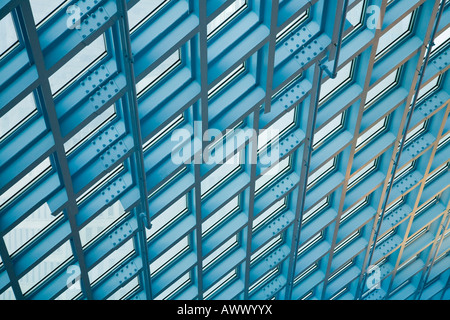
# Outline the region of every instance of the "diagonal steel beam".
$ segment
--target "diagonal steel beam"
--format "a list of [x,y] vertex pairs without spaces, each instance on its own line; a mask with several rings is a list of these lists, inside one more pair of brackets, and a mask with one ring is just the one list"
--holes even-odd
[[81,275],[80,279],[83,291],[87,299],[92,299],[93,297],[83,250],[79,232],[75,217],[78,212],[75,193],[73,187],[72,179],[64,147],[64,140],[62,136],[49,81],[49,73],[45,65],[43,54],[29,1],[22,1],[19,7],[18,17],[22,35],[30,57],[31,62],[35,64],[39,75],[41,90],[40,88],[41,106],[47,117],[48,124],[54,137],[57,168],[68,197],[68,203],[66,212],[66,216],[69,221],[71,229],[72,247],[79,264]]
[[[315,130],[318,111],[322,80],[324,72],[330,73],[330,77],[335,77],[338,64],[338,59],[342,42],[341,38],[345,20],[346,12],[348,4],[347,0],[341,0],[337,2],[336,10],[341,13],[335,20],[334,26],[339,26],[334,28],[332,43],[336,44],[336,48],[332,48],[327,62],[323,62],[319,63],[314,66],[313,87],[311,96],[306,133],[304,141],[303,156],[300,175],[299,194],[297,200],[291,249],[291,253],[289,259],[286,293],[286,299],[291,299],[292,295],[293,283],[295,275],[296,265],[301,229],[303,213],[305,204],[309,172],[312,156]],[[333,71],[330,71],[328,65],[330,62],[334,62]],[[345,5],[342,1],[346,1]]]
[[[278,27],[278,18],[279,0],[272,0],[270,15],[270,23],[269,27],[271,31],[269,35],[268,43],[267,58],[267,65],[266,88],[266,96],[264,104],[264,112],[266,113],[270,112],[273,92],[273,81],[275,57],[276,44],[276,39]],[[264,4],[267,5],[267,3]]]
[[[370,266],[373,256],[379,233],[389,200],[390,195],[399,163],[409,129],[413,113],[416,105],[423,79],[430,56],[436,34],[443,11],[445,2],[441,3],[441,7],[437,16],[434,22],[434,26],[431,33],[427,47],[426,55],[419,72],[419,78],[416,84],[412,103],[407,120],[406,124],[403,128],[403,131],[399,148],[395,157],[394,164],[392,169],[387,191],[386,191],[379,219],[378,220],[376,230],[370,251],[369,259],[367,265]],[[399,256],[397,260],[396,267],[391,278],[391,282],[386,296],[388,296],[390,291],[403,250],[405,242],[404,241],[401,247]],[[412,222],[413,214],[411,214],[409,225],[405,234],[406,237],[408,233]],[[435,5],[432,16],[436,13],[437,6]],[[364,275],[362,283],[364,283],[367,273],[364,273]],[[421,192],[419,192],[416,203],[420,198]],[[427,166],[431,167],[431,160]],[[360,290],[360,298],[363,290]],[[423,189],[424,182],[421,187]]]
[[[334,255],[335,248],[337,244],[337,238],[340,225],[340,220],[343,212],[345,199],[353,162],[356,151],[356,147],[357,139],[353,139],[351,147],[350,154],[345,175],[345,179],[342,188],[342,193],[339,202],[339,206],[336,218],[335,217],[336,225],[334,229],[332,241],[329,253],[329,257],[325,274],[324,283],[321,298],[324,299],[326,294],[326,290],[328,285],[328,281],[331,271],[331,266]],[[363,79],[363,89],[360,98],[358,114],[354,131],[354,136],[357,137],[359,133],[363,116],[366,98],[369,90],[371,77],[373,71],[375,58],[379,40],[382,34],[381,29],[376,29],[373,37],[371,41],[372,46],[369,52],[368,63],[368,68],[365,76]],[[384,16],[386,11],[387,0],[381,0],[379,24],[382,25]]]
[[126,77],[128,89],[125,97],[125,101],[123,111],[127,118],[128,125],[133,137],[134,145],[134,151],[130,163],[132,170],[134,181],[136,181],[139,188],[140,196],[140,203],[135,211],[138,220],[139,228],[137,235],[137,243],[143,263],[143,281],[142,285],[148,299],[152,299],[150,267],[150,263],[148,255],[148,249],[145,229],[151,229],[146,176],[142,145],[142,139],[139,116],[134,69],[134,62],[131,44],[127,10],[127,0],[121,0],[116,3],[119,17],[118,24],[119,39],[115,39],[122,53],[122,59],[118,59],[122,65],[123,71]]
[[307,179],[312,155],[314,131],[316,126],[316,122],[320,95],[320,91],[323,74],[323,69],[319,62],[314,65],[313,87],[309,104],[309,108],[306,134],[304,139],[303,156],[301,160],[301,168],[299,190],[299,194],[297,200],[294,224],[293,234],[291,246],[291,252],[289,256],[289,261],[287,277],[286,292],[285,296],[287,300],[290,300],[292,296],[293,283],[295,275],[297,256],[297,249],[299,244],[301,227],[303,214],[305,203],[307,187]]

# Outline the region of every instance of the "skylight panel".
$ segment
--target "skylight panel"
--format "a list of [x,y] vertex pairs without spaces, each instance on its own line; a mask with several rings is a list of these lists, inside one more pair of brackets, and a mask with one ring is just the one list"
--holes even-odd
[[228,178],[238,171],[241,166],[241,152],[239,152],[232,157],[223,164],[211,174],[204,179],[201,183],[202,197],[207,195],[209,193],[214,189],[215,189],[221,184]]
[[101,188],[105,186],[113,179],[117,178],[119,174],[120,173],[124,171],[124,166],[125,165],[121,164],[115,168],[111,171],[108,172],[99,179],[80,195],[76,198],[76,201],[77,205],[80,205]]
[[[346,18],[355,29],[352,32],[352,33],[357,29],[362,26],[362,22],[364,18],[364,12],[365,4],[366,0],[360,0],[358,4],[354,5],[351,9],[347,11],[346,16]],[[347,38],[350,34],[346,36]]]
[[344,111],[333,118],[329,123],[324,126],[318,131],[315,133],[313,138],[314,140],[313,146],[314,150],[318,146],[323,142],[332,137],[334,133],[338,132],[339,130],[343,128],[344,119],[345,111]]
[[448,44],[450,43],[450,27],[448,27],[440,34],[434,39],[434,44],[431,51],[431,55],[429,56],[432,56],[437,52]]
[[[442,75],[436,77],[435,78],[420,89],[418,98],[417,99],[417,103],[419,103],[429,94],[438,88],[439,88],[442,77]],[[412,100],[411,103],[412,105]]]
[[74,151],[82,144],[98,132],[105,126],[109,125],[110,122],[117,116],[115,111],[115,107],[116,106],[112,105],[81,129],[74,135],[68,140],[64,144],[64,148],[67,155],[68,155]]
[[[350,267],[353,265],[353,260],[350,260],[343,265],[329,277],[328,281],[330,282],[335,278],[344,272]],[[339,295],[341,293],[339,293],[335,295],[335,297]],[[331,297],[330,299],[332,299]]]
[[50,275],[62,265],[66,261],[73,256],[69,240],[67,241],[59,247],[42,261],[18,280],[22,292],[27,293]]
[[441,138],[438,144],[437,149],[438,150],[440,150],[449,140],[450,142],[450,131],[448,132],[444,135]]
[[401,169],[396,172],[394,180],[394,183],[398,181],[408,173],[414,170],[416,162],[417,161],[411,161],[405,166]]
[[54,14],[67,3],[70,1],[68,0],[44,0],[46,1],[38,0],[30,0],[30,4],[35,22],[37,26],[41,25],[41,24]]
[[298,27],[300,27],[303,23],[305,21],[308,19],[310,13],[310,9],[308,7],[308,9],[304,11],[297,17],[291,22],[278,32],[276,36],[276,42],[284,41],[283,40],[284,38],[289,35]]
[[15,199],[31,186],[41,177],[51,170],[51,166],[50,159],[46,158],[25,175],[18,181],[7,190],[0,195],[0,209],[2,209],[8,204]]
[[[16,300],[15,296],[13,292],[12,287],[10,287],[5,290],[5,291],[0,294],[0,301],[3,300]],[[0,261],[0,267],[1,265],[1,259]]]
[[416,211],[414,215],[414,219],[415,218],[425,212],[433,206],[436,205],[439,201],[440,200],[436,197],[428,201],[424,204],[419,207]]
[[345,239],[335,246],[334,251],[335,254],[339,252],[346,247],[352,242],[360,236],[360,230],[357,230]]
[[202,236],[206,236],[209,233],[215,229],[224,221],[240,208],[239,199],[240,196],[237,196],[231,200],[206,220],[202,224]]
[[381,81],[368,91],[367,95],[366,100],[365,108],[369,107],[375,101],[392,88],[397,85],[398,81],[400,75],[401,67],[392,72]]
[[389,30],[380,37],[378,45],[376,54],[376,58],[378,58],[410,34],[412,27],[414,23],[414,19],[415,13],[413,12],[409,14]]
[[37,109],[34,97],[34,93],[32,92],[16,105],[2,116],[0,118],[0,142],[1,142],[14,132],[26,122],[34,115],[37,114]]
[[428,176],[425,182],[425,184],[426,184],[432,181],[442,174],[444,172],[449,170],[450,162],[446,162],[448,163],[445,163],[438,168],[431,174]]
[[155,217],[151,219],[152,227],[150,230],[146,229],[147,236],[147,240],[150,240],[154,238],[164,230],[168,228],[185,213],[186,213],[188,209],[187,200],[187,195],[185,194],[162,213]]
[[356,152],[358,152],[359,151],[361,146],[369,141],[374,139],[386,129],[389,119],[389,114],[388,116],[382,119],[370,128],[357,139],[356,148]]
[[258,139],[258,152],[261,152],[271,141],[276,139],[281,140],[284,133],[295,125],[296,113],[296,107],[285,114],[269,127],[265,130],[266,134],[259,134]]
[[279,268],[274,268],[261,277],[249,287],[249,291],[250,293],[252,292],[265,282],[270,278],[279,272]]
[[175,244],[171,245],[166,251],[150,264],[151,275],[154,276],[164,269],[167,266],[174,261],[184,253],[188,251],[190,247],[189,244],[189,236],[185,236],[179,241]]
[[251,255],[251,263],[253,263],[261,257],[267,253],[276,246],[282,242],[282,236],[283,235],[279,234],[277,236],[273,238],[264,245],[262,246]]
[[341,215],[340,222],[341,223],[345,222],[345,221],[358,212],[360,212],[361,209],[367,205],[369,201],[369,197],[365,197],[365,198],[359,201]]
[[323,240],[323,231],[322,231],[318,233],[309,240],[301,245],[298,250],[298,254],[299,256],[304,253],[310,249],[318,243]]
[[247,6],[247,0],[236,0],[231,4],[216,17],[212,21],[208,23],[207,27],[207,31],[208,39],[212,37],[216,34],[235,17],[244,10]]
[[337,73],[336,78],[330,78],[324,82],[322,84],[320,91],[320,97],[319,102],[321,103],[344,86],[346,84],[351,81],[353,72],[353,68],[355,61],[355,59],[341,68]]
[[423,236],[423,235],[429,231],[429,225],[423,228],[411,237],[406,241],[405,246],[406,247],[412,243],[416,240]]
[[93,65],[106,54],[106,48],[104,35],[100,36],[82,50],[70,60],[63,65],[59,70],[49,77],[49,81],[52,92],[54,96],[60,93],[65,88],[78,79],[86,69]]
[[294,278],[294,284],[298,284],[297,283],[305,278],[313,272],[318,269],[318,264],[316,263],[307,268],[302,272]]
[[130,239],[124,243],[121,247],[114,251],[104,258],[96,265],[92,269],[88,271],[88,276],[91,284],[93,285],[106,276],[116,267],[120,265],[124,261],[134,253],[134,248],[133,241]]
[[210,89],[208,91],[208,99],[210,99],[218,93],[235,79],[246,70],[245,66],[245,62],[241,63],[243,64],[240,64],[233,70],[229,73],[220,81]]
[[351,176],[348,182],[348,189],[353,188],[351,187],[355,186],[356,182],[360,181],[364,178],[366,177],[377,168],[378,159],[374,159],[374,160],[365,165],[362,169],[355,174]]
[[0,20],[0,39],[3,39],[0,42],[0,59],[8,53],[19,43],[18,38],[15,27],[12,17],[11,13],[10,13]]
[[286,207],[286,198],[284,198],[276,202],[262,213],[256,216],[253,220],[253,224],[252,231],[254,232],[263,225],[267,222],[275,215]]
[[165,289],[161,292],[156,295],[154,299],[157,300],[167,300],[169,299],[176,294],[186,287],[191,281],[190,274],[191,273],[187,272]]
[[185,120],[184,114],[180,114],[168,124],[158,132],[155,134],[143,144],[143,149],[144,153],[152,146],[154,145],[168,135],[180,124]]
[[[392,212],[393,209],[396,208],[400,207],[402,205],[404,201],[404,197],[401,197],[394,202],[385,207],[385,212]],[[380,210],[379,215],[381,217],[382,210],[381,212]]]
[[321,200],[313,207],[309,209],[303,214],[302,219],[302,225],[305,225],[326,208],[329,206],[329,199],[330,198],[326,197]]
[[82,246],[86,247],[106,233],[114,228],[129,214],[124,211],[122,204],[117,200],[115,203],[107,208],[99,214],[80,230],[80,238]]
[[331,159],[322,165],[313,173],[309,175],[308,180],[307,187],[309,188],[310,187],[325,176],[327,174],[336,168],[337,157]]
[[424,121],[419,125],[414,128],[408,132],[406,138],[404,146],[405,145],[406,145],[418,137],[422,134],[425,133],[428,126],[429,121],[427,120],[425,121]]
[[237,277],[237,273],[236,269],[233,269],[232,271],[227,274],[209,288],[204,292],[204,299],[207,299],[224,287],[234,279]]
[[122,287],[109,297],[108,296],[107,300],[120,300],[129,295],[131,291],[132,291],[136,288],[139,287],[139,283],[138,278],[136,275],[133,279],[124,286]]
[[257,179],[255,183],[255,189],[257,194],[261,191],[262,191],[265,186],[267,186],[278,177],[285,172],[290,169],[290,157],[287,157],[271,168]]
[[143,93],[147,91],[160,80],[167,75],[179,65],[181,64],[181,53],[179,49],[173,53],[165,60],[154,69],[147,75],[138,82],[136,84],[136,90],[139,98]]
[[6,234],[3,238],[9,254],[13,256],[19,251],[29,244],[41,234],[57,222],[61,220],[63,216],[62,214],[53,215],[49,207],[47,202],[46,202],[40,206],[40,207],[30,214],[15,227]]
[[143,0],[145,1],[140,1],[135,4],[132,8],[127,11],[128,15],[129,27],[131,34],[136,30],[153,16],[162,8],[171,1],[169,0],[153,0],[149,1]]
[[221,245],[217,248],[205,258],[203,260],[203,265],[202,263],[203,270],[205,270],[212,266],[213,264],[217,262],[229,252],[234,248],[238,247],[239,243],[238,240],[238,236],[239,235],[235,234]]

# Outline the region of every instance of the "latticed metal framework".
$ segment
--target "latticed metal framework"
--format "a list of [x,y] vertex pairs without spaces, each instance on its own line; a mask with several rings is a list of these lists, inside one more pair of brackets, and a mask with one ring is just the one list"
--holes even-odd
[[[0,0],[0,193],[0,299],[420,299],[449,299],[449,209],[450,110],[448,88],[450,7],[448,1],[432,0],[97,0]],[[208,146],[201,136],[209,129],[234,138],[235,148],[224,153],[223,163],[177,162],[173,161],[173,133],[185,128],[194,142],[189,160]],[[269,144],[281,157],[269,167],[261,162],[261,151]],[[261,129],[279,130],[279,145],[256,139]]]

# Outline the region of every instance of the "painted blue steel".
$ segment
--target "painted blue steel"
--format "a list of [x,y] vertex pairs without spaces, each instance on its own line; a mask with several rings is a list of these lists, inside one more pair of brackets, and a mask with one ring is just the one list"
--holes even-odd
[[346,15],[348,7],[348,4],[349,0],[344,0],[339,27],[339,32],[337,37],[338,41],[336,45],[336,47],[334,57],[329,59],[333,66],[331,70],[328,68],[327,64],[323,63],[322,62],[321,66],[330,78],[334,79],[337,75],[337,69],[339,62],[339,57],[341,49],[342,44],[342,40],[346,19]]
[[[401,139],[400,145],[395,158],[390,180],[389,182],[388,189],[385,195],[385,200],[384,200],[373,243],[377,243],[378,237],[379,232],[381,227],[388,203],[391,190],[394,183],[395,174],[396,174],[402,152],[404,147],[412,117],[413,113],[415,109],[420,90],[426,69],[431,53],[434,43],[435,38],[439,25],[440,20],[445,7],[445,2],[441,0],[439,11],[434,23],[434,25],[427,48],[427,52],[423,64],[419,73],[419,79],[417,83],[413,100],[409,113],[406,125],[403,131],[403,135]],[[372,260],[375,246],[374,245],[370,252],[369,259],[367,265],[371,265]],[[366,272],[363,278],[362,285],[366,281],[367,273]],[[359,299],[363,292],[361,289],[359,292],[360,294]]]
[[[0,0],[0,20],[11,14],[19,43],[0,59],[0,117],[6,117],[18,103],[31,94],[36,98],[36,113],[0,141],[0,196],[5,194],[47,157],[53,167],[26,187],[14,193],[18,196],[0,207],[0,298],[33,299],[55,299],[67,290],[68,266],[78,266],[81,271],[81,292],[74,299],[105,299],[119,296],[125,299],[448,299],[450,295],[450,242],[448,215],[449,183],[449,62],[450,44],[446,42],[431,54],[433,43],[450,25],[450,5],[444,1],[376,0],[249,0],[214,36],[207,36],[208,25],[233,7],[235,0],[165,0],[131,32],[129,23],[147,0],[88,0],[78,3],[83,8],[81,30],[67,28],[68,6],[78,2],[68,1],[36,28],[30,1]],[[214,164],[177,164],[171,161],[173,129],[186,129],[197,142],[208,128],[223,133],[236,127],[259,133],[272,126],[282,127],[280,163],[284,169],[271,180],[262,174],[269,169],[255,153],[258,146],[253,138],[240,142],[232,149],[258,161],[241,165],[227,177],[220,176],[226,166]],[[55,95],[51,90],[51,78],[100,37],[104,37],[106,52]],[[20,228],[20,223],[44,205],[59,219],[35,239],[13,253],[8,238]],[[69,241],[71,256],[29,290],[23,283],[26,275]],[[413,11],[416,22],[409,35],[375,59],[376,42]],[[123,208],[125,214],[87,243],[82,243],[83,231],[114,205]],[[65,143],[112,109],[114,113],[101,129],[96,129],[72,151],[65,150]],[[367,293],[365,289],[368,265],[381,264],[381,289]],[[401,191],[393,188],[397,172],[409,166],[416,183]],[[93,282],[93,271],[132,243],[133,249]],[[374,5],[384,7],[381,29],[372,30],[367,23]],[[393,85],[369,104],[366,97],[389,80],[396,69],[400,70]],[[346,15],[361,5],[361,22],[352,26]],[[137,88],[165,68],[170,69],[140,92]],[[344,84],[334,92],[326,83],[347,77]],[[374,160],[375,166],[360,180],[350,182]],[[208,144],[204,141],[193,145],[191,160]],[[216,175],[211,192],[203,196],[205,182]],[[327,139],[317,141],[324,131],[332,132]],[[394,200],[403,202],[392,210],[388,209]],[[114,150],[124,143],[127,147],[116,154]],[[162,130],[172,123],[173,127],[161,136]],[[405,139],[416,131],[411,143]],[[355,147],[362,136],[368,139]],[[349,214],[358,202],[363,204]],[[392,250],[379,250],[392,244]],[[213,219],[217,223],[206,230]],[[217,254],[217,260],[205,266]],[[377,244],[386,235],[387,241]],[[349,70],[348,76],[338,77]]]

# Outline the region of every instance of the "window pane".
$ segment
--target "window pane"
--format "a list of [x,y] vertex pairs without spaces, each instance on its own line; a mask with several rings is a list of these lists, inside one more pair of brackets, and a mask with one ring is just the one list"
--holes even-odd
[[45,203],[32,213],[13,229],[4,236],[5,244],[10,255],[13,255],[17,250],[30,241],[35,238],[45,230],[52,224],[56,221],[61,219],[63,215],[52,215],[52,214],[47,203]]
[[229,22],[232,18],[238,14],[247,7],[246,0],[236,0],[229,6],[223,11],[207,25],[207,31],[208,37],[212,37],[215,34]]
[[15,297],[15,296],[11,287],[10,287],[2,293],[0,295],[0,301],[5,300],[16,300]]
[[37,113],[36,103],[35,102],[33,93],[31,93],[1,117],[0,118],[0,141],[4,140],[7,137],[16,130],[32,116]]
[[165,60],[160,64],[146,76],[136,84],[136,90],[139,96],[145,91],[149,89],[152,85],[165,76],[177,66],[181,63],[180,56],[180,50],[177,50],[172,54]]
[[186,273],[164,290],[155,297],[155,300],[164,300],[168,299],[175,294],[183,289],[190,281],[190,277],[189,273],[190,272]]
[[106,273],[115,266],[119,264],[134,252],[134,248],[132,239],[130,239],[118,249],[114,251],[106,257],[98,264],[88,272],[89,279],[91,284],[93,284],[102,277],[106,275]]
[[187,195],[184,195],[178,200],[163,212],[156,217],[151,219],[152,227],[150,230],[146,229],[147,239],[153,238],[163,230],[168,227],[180,217],[184,213],[187,211]]
[[226,180],[226,178],[230,176],[240,168],[240,157],[241,153],[239,152],[223,164],[211,174],[202,181],[201,184],[202,196],[203,196],[222,183]]
[[366,103],[365,107],[369,106],[371,104],[383,94],[387,92],[390,88],[394,87],[397,83],[401,68],[398,69],[392,72],[376,85],[371,89],[368,91],[366,99]]
[[0,58],[10,50],[7,49],[10,49],[14,44],[18,43],[18,40],[17,35],[11,14],[7,14],[4,18],[0,20]]
[[202,234],[203,236],[207,234],[217,227],[223,221],[239,208],[239,196],[237,196],[230,201],[215,213],[202,224]]
[[44,0],[46,1],[38,0],[30,0],[30,3],[32,10],[33,15],[36,25],[40,24],[47,16],[55,12],[65,3],[69,1],[70,0]]
[[26,293],[28,291],[43,280],[54,271],[62,264],[67,260],[73,256],[69,240],[67,241],[57,249],[42,261],[26,274],[21,278],[19,280],[19,284],[22,291]]
[[83,71],[98,60],[102,56],[105,54],[106,50],[104,36],[100,36],[89,45],[82,50],[69,61],[65,64],[49,78],[49,80],[52,92],[55,96],[62,88],[67,86],[73,81],[80,76]]
[[154,276],[178,257],[189,249],[189,238],[190,237],[186,236],[178,242],[165,250],[163,254],[150,264],[151,275]]
[[345,85],[351,79],[354,61],[353,59],[350,63],[348,63],[337,72],[336,78],[332,79],[330,78],[323,83],[320,90],[320,102],[321,102],[337,91]]
[[1,208],[8,203],[21,194],[24,190],[32,185],[34,181],[35,181],[40,177],[50,170],[51,166],[49,158],[47,158],[35,167],[5,192],[0,195],[0,208]]
[[144,0],[137,3],[128,11],[129,27],[132,32],[145,22],[167,3],[171,0],[155,0],[147,1],[149,0]]
[[387,32],[380,37],[378,45],[376,54],[378,56],[387,50],[394,45],[401,39],[408,35],[411,28],[413,13],[411,13],[408,15],[393,27]]
[[123,207],[120,201],[116,201],[115,203],[106,209],[85,226],[84,228],[80,230],[80,235],[81,243],[84,247],[94,239],[100,235],[107,231],[110,226],[117,225],[119,220],[122,220],[126,215]]
[[105,126],[114,119],[116,115],[115,110],[115,105],[111,106],[91,121],[91,122],[81,129],[64,144],[64,148],[66,153],[68,154],[73,151],[77,147],[84,141],[88,139],[92,136],[99,132],[102,127]]

